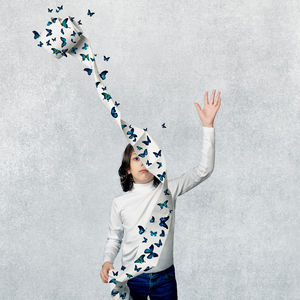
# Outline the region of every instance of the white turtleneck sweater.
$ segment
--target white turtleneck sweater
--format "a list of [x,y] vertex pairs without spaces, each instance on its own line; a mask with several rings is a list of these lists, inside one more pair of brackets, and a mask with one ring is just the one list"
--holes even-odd
[[[133,189],[113,199],[111,208],[108,234],[104,250],[103,261],[109,261],[113,263],[117,255],[122,243],[122,255],[121,262],[125,267],[131,263],[134,259],[139,245],[140,237],[138,233],[138,225],[145,226],[157,201],[163,187],[162,183],[155,187],[153,185],[153,181],[145,184],[139,184],[133,183]],[[168,188],[170,189],[174,203],[174,212],[175,213],[176,202],[177,197],[185,193],[195,187],[210,176],[214,168],[215,154],[215,131],[213,127],[203,127],[203,140],[201,158],[200,164],[184,173],[180,176],[172,180],[168,180]],[[152,273],[161,271],[169,267],[173,264],[173,250],[174,228],[175,215],[174,214],[167,238],[157,265],[144,273]]]

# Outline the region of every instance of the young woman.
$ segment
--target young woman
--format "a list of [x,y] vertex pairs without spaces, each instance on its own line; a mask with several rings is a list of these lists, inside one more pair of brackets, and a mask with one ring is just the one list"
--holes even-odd
[[[157,201],[160,194],[159,190],[162,185],[160,181],[151,173],[146,169],[139,157],[135,152],[131,144],[128,144],[124,152],[121,166],[119,169],[119,174],[122,188],[125,193],[122,195],[113,199],[112,203],[109,227],[109,233],[106,242],[104,252],[102,269],[100,275],[103,282],[108,283],[108,273],[110,269],[114,269],[113,262],[119,251],[122,243],[122,265],[125,266],[130,264],[134,260],[138,246],[140,240],[136,230],[137,224],[146,224],[153,209],[153,206]],[[216,100],[214,100],[216,90],[214,90],[208,103],[208,92],[205,93],[205,101],[203,110],[198,103],[194,103],[203,126],[203,143],[200,164],[175,179],[168,181],[168,187],[171,192],[174,203],[174,209],[175,211],[177,197],[195,187],[210,176],[214,168],[215,152],[215,131],[213,125],[214,119],[221,103],[220,92],[218,92]],[[147,300],[147,295],[152,300],[177,300],[177,284],[175,274],[175,268],[173,264],[173,252],[174,220],[170,227],[169,234],[157,265],[150,270],[128,280],[127,283],[130,290],[130,295],[133,300]]]

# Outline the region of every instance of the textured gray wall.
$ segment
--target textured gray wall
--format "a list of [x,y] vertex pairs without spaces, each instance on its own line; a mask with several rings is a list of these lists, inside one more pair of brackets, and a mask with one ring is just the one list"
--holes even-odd
[[[299,239],[299,147],[299,138],[300,36],[300,1],[169,1],[94,1],[84,1],[11,1],[1,2],[1,43],[0,176],[1,216],[0,285],[1,299],[109,299],[109,286],[101,281],[99,274],[112,198],[122,193],[117,172],[126,142],[123,135],[99,100],[94,83],[82,70],[82,65],[75,58],[57,60],[35,45],[32,30],[42,31],[50,15],[46,10],[64,4],[61,16],[69,15],[82,19],[84,34],[91,40],[100,70],[108,69],[107,86],[114,99],[121,103],[122,118],[141,128],[145,126],[166,155],[169,179],[176,177],[199,163],[202,140],[201,123],[193,103],[198,102],[203,105],[205,91],[221,90],[222,103],[214,124],[216,129],[216,161],[213,175],[199,186],[179,198],[177,204],[174,258],[180,299],[300,299]],[[109,63],[101,63],[102,55],[111,56]],[[92,18],[86,15],[88,8],[96,12]],[[164,121],[168,129],[160,128]]]

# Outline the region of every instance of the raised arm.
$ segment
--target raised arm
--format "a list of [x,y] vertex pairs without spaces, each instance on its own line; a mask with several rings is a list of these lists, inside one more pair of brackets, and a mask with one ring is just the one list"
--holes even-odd
[[120,249],[124,232],[123,226],[122,224],[120,212],[116,202],[116,201],[115,197],[112,202],[110,217],[109,226],[108,236],[107,237],[104,249],[103,258],[103,262],[107,261],[113,263]]
[[180,176],[172,180],[170,180],[168,185],[174,199],[195,187],[210,176],[213,171],[214,167],[215,157],[215,130],[213,126],[214,119],[217,112],[220,106],[221,102],[220,96],[220,92],[218,92],[217,98],[214,103],[215,89],[212,94],[209,103],[208,100],[208,92],[205,93],[205,102],[204,107],[202,110],[199,104],[195,102],[198,114],[202,122],[203,126],[203,138],[201,156],[201,160],[199,165],[184,173]]

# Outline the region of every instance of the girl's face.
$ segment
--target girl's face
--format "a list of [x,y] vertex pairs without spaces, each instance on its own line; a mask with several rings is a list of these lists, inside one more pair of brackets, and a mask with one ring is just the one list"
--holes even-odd
[[[135,183],[140,184],[148,183],[154,179],[154,175],[146,169],[139,157],[135,152],[134,149],[131,154],[130,163],[130,170],[128,170],[128,174],[130,174],[131,173],[133,177]],[[147,171],[142,171],[142,170],[146,170]]]

